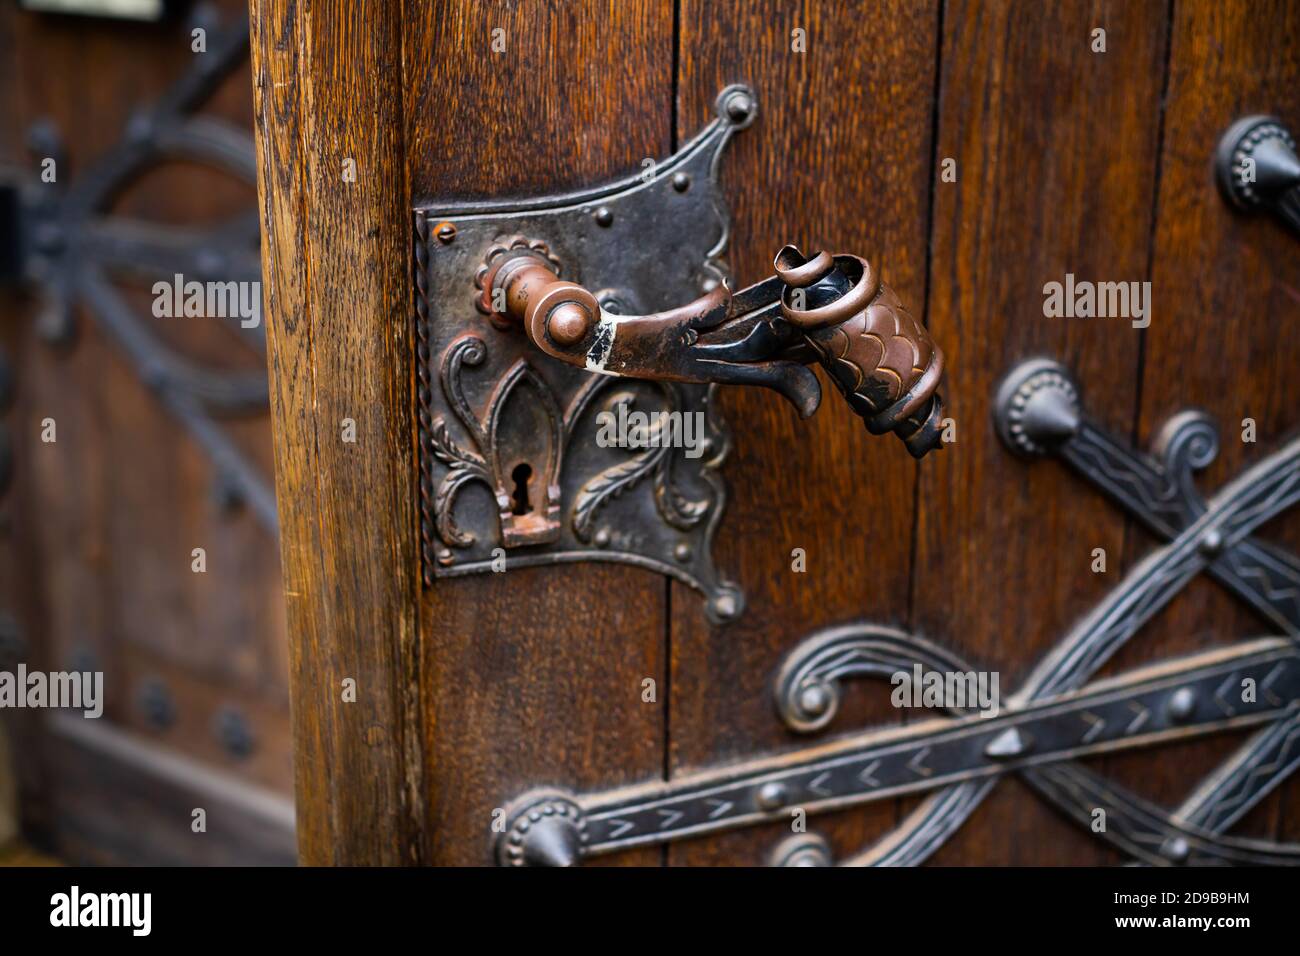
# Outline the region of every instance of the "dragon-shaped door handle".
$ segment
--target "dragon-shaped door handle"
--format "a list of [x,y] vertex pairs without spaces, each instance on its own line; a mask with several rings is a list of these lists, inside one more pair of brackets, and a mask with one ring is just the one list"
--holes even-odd
[[821,392],[816,376],[805,366],[819,362],[872,434],[896,433],[916,459],[939,446],[944,411],[937,389],[943,368],[943,352],[863,257],[822,252],[807,258],[789,244],[775,256],[775,275],[734,293],[725,282],[684,306],[646,315],[618,315],[601,306],[596,295],[581,285],[560,278],[554,260],[524,244],[494,252],[479,274],[480,308],[502,325],[519,324],[535,346],[556,359],[601,374],[662,381],[758,385],[778,390],[806,418],[818,408]]
[[413,207],[412,298],[420,459],[419,501],[422,581],[519,567],[593,561],[626,563],[672,576],[705,594],[707,618],[720,625],[743,613],[743,589],[716,568],[711,550],[728,498],[722,469],[733,443],[717,393],[721,385],[760,385],[784,395],[805,418],[817,410],[821,395],[817,364],[873,433],[895,432],[917,459],[938,446],[948,423],[937,392],[945,362],[927,331],[862,257],[821,253],[806,257],[789,245],[776,256],[774,275],[737,291],[723,256],[732,236],[727,200],[719,176],[726,143],[757,120],[758,102],[753,89],[733,83],[718,92],[712,121],[670,157],[645,161],[637,174],[559,194],[480,200],[425,201]]

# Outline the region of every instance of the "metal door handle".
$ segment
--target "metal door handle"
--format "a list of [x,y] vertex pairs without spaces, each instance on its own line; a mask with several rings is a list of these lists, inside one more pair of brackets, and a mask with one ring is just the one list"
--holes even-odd
[[561,194],[483,201],[423,203],[414,207],[412,261],[423,581],[430,587],[436,578],[498,571],[504,554],[512,567],[612,560],[669,574],[707,595],[706,614],[715,623],[734,621],[743,609],[743,590],[714,566],[711,546],[726,509],[727,488],[721,472],[733,442],[714,394],[718,384],[758,385],[777,390],[806,417],[821,403],[818,364],[873,433],[895,432],[918,459],[939,444],[946,421],[937,393],[944,358],[928,334],[865,260],[853,255],[803,255],[789,245],[776,256],[774,276],[734,292],[721,257],[732,235],[726,199],[717,179],[724,148],[734,135],[756,122],[758,106],[753,90],[734,83],[718,92],[713,120],[669,158],[643,163],[639,174]]
[[940,444],[944,408],[937,390],[943,367],[943,352],[864,258],[846,254],[805,256],[788,244],[775,256],[775,275],[735,293],[725,283],[686,305],[646,315],[620,315],[605,309],[590,290],[560,278],[555,260],[527,246],[497,250],[477,276],[480,309],[503,326],[521,326],[532,343],[548,355],[595,373],[652,380],[758,385],[774,389],[791,401],[804,418],[820,405],[821,388],[807,364],[819,362],[872,434],[896,433],[917,459]]

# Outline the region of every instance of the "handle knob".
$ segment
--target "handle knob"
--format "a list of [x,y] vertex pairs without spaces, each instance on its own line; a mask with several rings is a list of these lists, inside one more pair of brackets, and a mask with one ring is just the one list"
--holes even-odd
[[819,363],[872,434],[896,433],[917,459],[940,445],[943,408],[937,389],[943,368],[943,352],[862,257],[821,253],[806,258],[790,244],[775,256],[775,275],[735,293],[725,284],[680,308],[644,315],[618,315],[603,309],[593,294],[581,285],[560,278],[557,263],[524,241],[494,255],[479,278],[480,308],[499,325],[521,327],[539,349],[560,360],[602,374],[686,382],[760,385],[776,390],[793,403],[803,418],[812,414],[820,404],[821,388],[807,364]]

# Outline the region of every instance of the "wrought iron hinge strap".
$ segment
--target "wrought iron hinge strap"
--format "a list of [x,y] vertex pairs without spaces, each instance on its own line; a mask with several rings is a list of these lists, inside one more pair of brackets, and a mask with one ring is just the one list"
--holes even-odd
[[[1056,455],[1156,534],[1171,542],[1202,517],[1209,506],[1194,485],[1194,473],[1208,466],[1218,454],[1218,434],[1212,422],[1200,412],[1185,412],[1171,418],[1158,434],[1152,457],[1131,450],[1086,416],[1077,384],[1066,368],[1049,360],[1035,360],[1019,366],[1004,382],[998,397],[998,423],[1003,439],[1013,451],[1026,456]],[[1194,543],[1206,557],[1204,570],[1286,634],[1300,635],[1300,560],[1283,549],[1245,534],[1228,535],[1212,524]],[[1258,481],[1259,465],[1215,498],[1216,503],[1233,494],[1231,488],[1250,488]],[[1267,460],[1284,470],[1294,443]]]
[[[1181,660],[1027,705],[1009,706],[996,716],[934,721],[865,733],[835,743],[670,782],[574,798],[583,826],[588,855],[779,818],[793,807],[814,813],[1092,753],[1129,748],[1269,720],[1300,694],[1300,653],[1290,640],[1268,639]],[[1250,679],[1262,689],[1255,700],[1241,701],[1241,681]],[[1194,701],[1190,709],[1171,705],[1173,696]],[[533,802],[525,800],[517,808],[525,814]]]

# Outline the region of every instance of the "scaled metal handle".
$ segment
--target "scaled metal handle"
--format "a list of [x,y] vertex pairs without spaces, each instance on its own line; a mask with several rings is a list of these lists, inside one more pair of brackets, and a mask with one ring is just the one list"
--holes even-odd
[[822,394],[815,375],[806,365],[819,362],[872,434],[896,433],[918,459],[940,444],[944,408],[937,390],[943,367],[943,352],[862,257],[821,253],[808,258],[788,244],[775,258],[776,275],[734,293],[725,283],[685,306],[646,315],[619,315],[605,309],[587,288],[560,278],[557,264],[537,249],[517,247],[495,253],[478,278],[481,310],[503,325],[521,325],[535,346],[557,359],[601,374],[683,382],[762,385],[780,392],[807,418],[817,409]]

